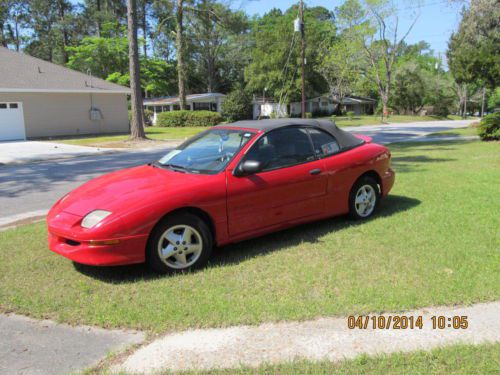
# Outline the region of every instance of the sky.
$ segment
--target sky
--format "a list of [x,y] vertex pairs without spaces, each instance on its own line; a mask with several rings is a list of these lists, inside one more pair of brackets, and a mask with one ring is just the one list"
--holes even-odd
[[[398,15],[400,26],[400,30],[407,30],[418,13],[419,15],[417,21],[407,39],[407,42],[412,44],[422,40],[428,41],[437,56],[441,53],[441,57],[445,60],[444,54],[447,48],[447,42],[452,32],[456,30],[461,19],[460,12],[462,5],[454,3],[450,4],[450,0],[420,0],[420,8],[415,5],[415,1],[395,1],[399,10]],[[298,3],[298,0],[232,0],[233,8],[245,10],[249,15],[261,15],[273,8],[278,8],[285,10],[291,6]],[[343,0],[304,0],[305,6],[322,6],[330,10],[333,10],[344,2]]]

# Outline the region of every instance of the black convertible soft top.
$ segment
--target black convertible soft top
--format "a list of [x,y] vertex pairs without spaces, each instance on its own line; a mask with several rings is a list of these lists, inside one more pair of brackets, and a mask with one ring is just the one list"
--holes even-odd
[[268,132],[279,128],[296,126],[307,127],[314,127],[319,128],[329,133],[335,137],[339,145],[342,150],[353,148],[364,143],[364,141],[350,133],[339,128],[331,121],[323,119],[319,120],[311,119],[284,118],[282,119],[248,120],[235,122],[230,124],[220,125],[218,126],[230,126],[237,127],[260,130],[264,132]]

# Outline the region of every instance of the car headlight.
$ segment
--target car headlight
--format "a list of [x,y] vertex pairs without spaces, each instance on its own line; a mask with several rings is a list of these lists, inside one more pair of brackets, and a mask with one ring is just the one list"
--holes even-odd
[[103,210],[94,210],[85,216],[81,223],[81,226],[85,228],[92,228],[104,219],[111,214],[111,212]]

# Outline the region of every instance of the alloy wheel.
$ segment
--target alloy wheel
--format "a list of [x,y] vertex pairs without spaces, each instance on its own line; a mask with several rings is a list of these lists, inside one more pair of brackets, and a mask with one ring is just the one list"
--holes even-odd
[[175,269],[184,269],[189,267],[195,263],[202,253],[203,247],[203,241],[199,231],[188,225],[176,225],[167,229],[160,238],[158,242],[158,253],[161,260],[169,267]]

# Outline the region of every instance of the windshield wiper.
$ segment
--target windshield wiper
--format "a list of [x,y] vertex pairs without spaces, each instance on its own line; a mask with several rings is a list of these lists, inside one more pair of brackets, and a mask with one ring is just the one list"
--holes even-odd
[[183,166],[174,164],[163,164],[159,163],[162,167],[166,167],[172,169],[172,170],[185,173],[187,171],[189,171],[189,169]]

